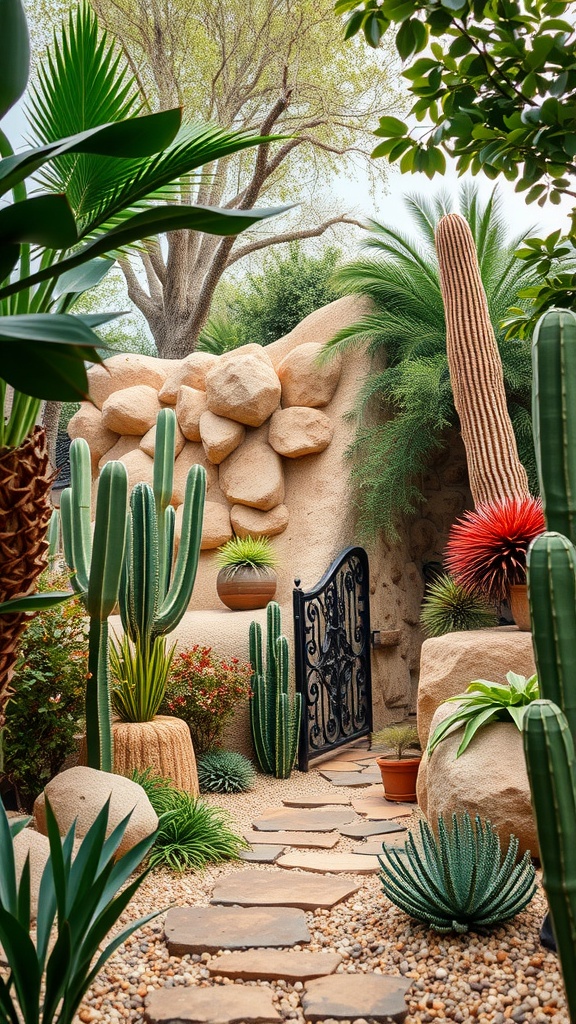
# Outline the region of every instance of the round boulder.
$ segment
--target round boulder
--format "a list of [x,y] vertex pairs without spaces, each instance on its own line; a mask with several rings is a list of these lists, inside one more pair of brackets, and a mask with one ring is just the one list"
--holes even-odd
[[279,454],[289,458],[296,458],[322,452],[327,448],[333,438],[334,428],[328,416],[317,409],[306,407],[292,406],[288,408],[277,410],[271,418],[268,439],[270,444]]
[[[155,424],[141,439],[139,447],[144,453],[153,458],[155,453],[156,435],[157,428]],[[176,423],[175,440],[175,458],[179,455],[185,445],[186,439],[184,435]]]
[[49,838],[32,828],[26,827],[13,840],[13,845],[17,878],[20,879],[27,857],[30,859],[30,882],[31,914],[32,920],[36,919],[38,906],[38,899],[41,879],[50,854]]
[[217,415],[228,418],[249,426],[257,427],[263,424],[279,405],[281,392],[280,382],[270,362],[259,355],[245,353],[219,361],[206,375],[206,389],[208,409]]
[[206,392],[186,385],[182,385],[179,389],[176,404],[176,415],[179,426],[186,439],[196,442],[201,441],[200,426],[200,418],[207,408]]
[[77,766],[60,773],[49,782],[43,793],[38,796],[34,805],[34,817],[36,829],[47,836],[45,805],[45,796],[49,798],[61,835],[65,835],[76,819],[76,838],[81,840],[86,834],[109,797],[110,804],[107,836],[131,812],[131,816],[116,856],[122,855],[155,830],[158,824],[158,819],[143,788],[130,779],[84,766]]
[[119,436],[117,432],[112,431],[103,425],[101,411],[89,402],[83,402],[77,412],[71,418],[68,424],[67,432],[71,439],[81,438],[85,439],[89,446],[93,473],[97,473],[99,460],[109,451],[118,440]]
[[[205,501],[202,527],[201,550],[211,550],[217,548],[232,538],[233,534],[230,519],[229,506],[213,501]],[[178,551],[181,533],[184,506],[180,505],[176,511],[175,526],[175,551]]]
[[219,356],[210,353],[200,352],[194,352],[180,361],[174,362],[174,367],[169,373],[160,391],[160,398],[162,402],[171,405],[176,404],[180,387],[185,386],[204,391],[206,390],[206,373],[218,362]]
[[138,385],[115,392],[106,399],[102,407],[102,421],[104,426],[122,435],[143,435],[155,425],[158,413],[161,408],[157,391],[149,385]]
[[289,512],[287,506],[283,504],[279,504],[268,512],[242,505],[234,505],[231,510],[230,516],[233,529],[237,536],[241,537],[252,536],[274,536],[284,532],[288,524],[289,518]]
[[214,464],[219,464],[241,444],[245,436],[245,427],[236,421],[217,415],[207,410],[201,414],[199,426],[199,434],[208,459]]
[[[418,775],[417,792],[419,806],[431,825],[435,826],[440,813],[447,821],[454,812],[461,813],[467,810],[472,818],[477,814],[483,819],[489,819],[500,836],[502,848],[506,848],[509,836],[513,834],[519,839],[521,853],[529,849],[534,857],[538,856],[537,830],[532,810],[529,784],[525,763],[522,735],[513,723],[499,722],[480,728],[465,751],[458,759],[456,753],[462,739],[463,730],[459,730],[449,736],[437,746],[431,756],[424,752]],[[454,703],[440,705],[432,720],[430,732],[457,708]]]
[[105,400],[114,392],[138,385],[148,385],[158,391],[163,385],[167,376],[166,361],[143,355],[132,353],[122,353],[109,358],[102,364],[96,364],[88,370],[89,393],[92,400],[101,409]]
[[282,503],[284,499],[284,481],[282,461],[279,455],[271,448],[266,439],[267,428],[259,430],[249,431],[244,442],[221,463],[219,471],[220,488],[230,504],[240,504],[267,511]]
[[282,404],[284,408],[291,406],[304,406],[316,408],[326,406],[333,397],[340,379],[342,363],[341,355],[334,356],[327,363],[319,364],[318,358],[323,348],[321,344],[310,342],[298,346],[288,353],[280,363],[277,371],[282,387]]

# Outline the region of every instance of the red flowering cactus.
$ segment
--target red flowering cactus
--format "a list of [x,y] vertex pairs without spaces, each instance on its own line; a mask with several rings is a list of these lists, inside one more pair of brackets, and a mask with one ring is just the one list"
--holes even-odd
[[526,554],[531,541],[546,529],[541,499],[532,496],[479,505],[475,510],[466,512],[451,528],[446,551],[445,563],[448,571],[458,583],[467,587],[478,589],[492,602],[499,603],[508,598],[510,586],[526,582]]
[[225,727],[239,704],[249,698],[251,693],[250,681],[252,670],[250,663],[241,663],[238,658],[220,659],[213,653],[211,648],[195,645],[189,650],[178,654],[173,662],[164,703],[161,712],[174,715],[185,720],[189,726],[195,751],[198,756],[219,744]]

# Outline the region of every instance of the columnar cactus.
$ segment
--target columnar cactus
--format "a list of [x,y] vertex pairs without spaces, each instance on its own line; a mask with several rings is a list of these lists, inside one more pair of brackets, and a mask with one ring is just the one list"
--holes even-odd
[[533,340],[533,424],[539,479],[548,530],[534,541],[528,553],[528,584],[533,630],[533,641],[541,694],[546,699],[531,706],[524,720],[525,751],[538,832],[545,887],[563,973],[571,1020],[576,1022],[576,762],[573,743],[576,738],[576,661],[574,652],[576,631],[576,413],[576,317],[571,311],[551,310],[540,319]]
[[279,778],[289,778],[296,757],[301,718],[302,700],[300,693],[291,698],[289,690],[289,661],[288,642],[285,636],[280,635],[281,626],[279,605],[275,602],[270,602],[267,607],[266,663],[264,667],[262,653],[262,629],[258,622],[253,621],[250,626],[249,640],[250,658],[253,670],[250,709],[251,730],[257,759],[262,770]]
[[117,602],[123,563],[126,535],[128,479],[123,463],[112,461],[106,464],[100,476],[93,537],[91,527],[91,481],[90,452],[85,439],[75,439],[70,447],[71,485],[62,492],[60,510],[65,559],[72,573],[72,583],[75,590],[82,598],[90,618],[88,676],[86,691],[86,737],[88,766],[112,772],[113,760],[110,696],[108,619]]
[[448,214],[440,220],[436,232],[436,242],[447,331],[447,354],[455,406],[460,419],[461,431],[467,458],[470,486],[475,505],[510,498],[523,498],[529,495],[527,477],[518,455],[516,441],[507,408],[501,359],[489,315],[486,297],[481,279],[473,236],[465,219],[457,214]]

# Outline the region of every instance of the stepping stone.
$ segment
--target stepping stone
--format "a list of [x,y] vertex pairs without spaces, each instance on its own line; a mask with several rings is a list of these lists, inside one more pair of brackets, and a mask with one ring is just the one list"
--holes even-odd
[[352,772],[343,772],[335,773],[321,770],[320,774],[335,786],[364,787],[371,785],[372,780],[365,778],[364,774],[360,771]]
[[393,803],[385,801],[383,797],[364,797],[356,800],[352,799],[352,805],[355,811],[359,814],[365,815],[370,820],[386,820],[406,816],[410,816],[416,808],[416,804],[409,804]]
[[342,961],[342,957],[336,953],[314,953],[306,951],[279,951],[263,949],[258,949],[218,956],[207,965],[210,975],[243,980],[283,980],[289,983],[308,980],[333,974]]
[[399,822],[378,820],[374,821],[367,820],[356,824],[352,824],[341,826],[339,830],[341,835],[351,838],[364,838],[374,836],[383,836],[390,834],[399,832],[404,833],[405,839],[407,831],[405,826]]
[[[360,886],[349,881],[337,880],[333,878],[300,876],[296,885],[294,878],[284,872],[264,872],[256,870],[247,870],[231,874],[217,881],[211,903],[244,907],[268,907],[299,908],[303,910],[330,909],[357,891]],[[266,941],[260,940],[253,945],[271,945]],[[283,944],[276,941],[275,946]],[[240,943],[234,948],[241,948]],[[287,945],[296,943],[282,943]]]
[[397,834],[376,836],[369,841],[354,847],[352,851],[354,855],[358,855],[379,856],[382,852],[382,845],[384,842],[388,846],[404,849],[407,836],[407,833],[399,833]]
[[341,825],[359,820],[350,807],[332,807],[328,806],[315,809],[279,808],[265,812],[265,816],[253,822],[254,829],[261,831],[276,831],[289,830],[319,832],[326,832],[338,829]]
[[202,988],[193,986],[156,989],[147,999],[144,1017],[150,1024],[275,1024],[282,1020],[272,1001],[272,995],[270,989],[230,985]]
[[[311,852],[287,853],[280,857],[277,862],[277,866],[289,869],[298,869],[322,874],[335,873],[373,874],[379,870],[380,866],[376,856],[356,856],[350,853],[334,853],[328,854]],[[381,851],[381,845],[378,849],[378,855]]]
[[284,799],[282,802],[284,806],[295,808],[313,808],[326,806],[339,805],[350,807],[350,798],[340,794],[333,794],[328,793],[308,796],[291,799]]
[[263,863],[274,863],[280,854],[284,852],[285,847],[277,845],[254,844],[250,850],[244,850],[239,852],[240,859],[250,862]]
[[284,831],[267,833],[247,830],[243,834],[248,843],[261,845],[282,843],[284,847],[293,847],[331,849],[339,842],[340,836],[335,833],[323,833]]
[[[384,794],[384,790],[382,784],[381,775],[379,774],[376,782],[372,781],[369,786],[362,795],[362,799],[367,798],[381,800],[391,803],[395,801],[387,801]],[[366,777],[363,771],[361,774]]]
[[319,769],[322,774],[325,770],[330,772],[343,771],[349,772],[357,768],[361,767],[361,763],[350,759],[338,759],[336,760],[322,762],[319,766]]
[[371,783],[382,785],[381,773],[379,769],[368,766],[361,771],[362,778],[366,780]]
[[352,1021],[362,1018],[380,1022],[403,1022],[407,1014],[407,1008],[404,996],[412,984],[411,980],[407,980],[400,976],[392,976],[364,973],[360,974],[342,974],[314,980],[306,983],[302,1001],[305,1019],[312,1022],[323,1021],[327,1019]]
[[[311,941],[303,910],[286,908],[279,911],[272,908],[257,908],[202,906],[173,908],[167,911],[165,927],[165,937],[170,955],[179,956],[197,953],[216,953],[223,949],[240,950],[256,946],[287,947]],[[264,872],[252,872],[260,878],[266,877]],[[249,871],[243,873],[241,877],[248,877]]]

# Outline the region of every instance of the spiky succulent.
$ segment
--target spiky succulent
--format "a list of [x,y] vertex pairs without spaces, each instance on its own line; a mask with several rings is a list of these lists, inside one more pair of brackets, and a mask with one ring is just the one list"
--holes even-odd
[[494,610],[479,591],[459,583],[447,574],[438,576],[429,586],[423,602],[420,620],[427,637],[437,637],[452,632],[479,629],[497,625],[497,619]]
[[251,762],[240,753],[222,750],[214,750],[206,753],[200,758],[197,765],[200,788],[202,792],[232,793],[243,792],[251,788],[256,776],[255,770]]
[[235,537],[228,541],[219,548],[216,555],[216,563],[219,569],[224,569],[230,577],[240,568],[248,566],[258,571],[265,572],[278,566],[278,560],[270,539],[265,536],[249,536],[243,537]]
[[412,917],[440,933],[462,933],[499,924],[510,919],[525,908],[535,893],[535,871],[528,851],[517,864],[518,844],[516,837],[511,836],[506,856],[502,858],[500,842],[489,821],[483,821],[476,815],[473,825],[469,813],[453,814],[450,828],[439,815],[437,837],[426,820],[420,821],[418,841],[411,832],[404,851],[384,846],[380,860],[383,890],[389,900]]

